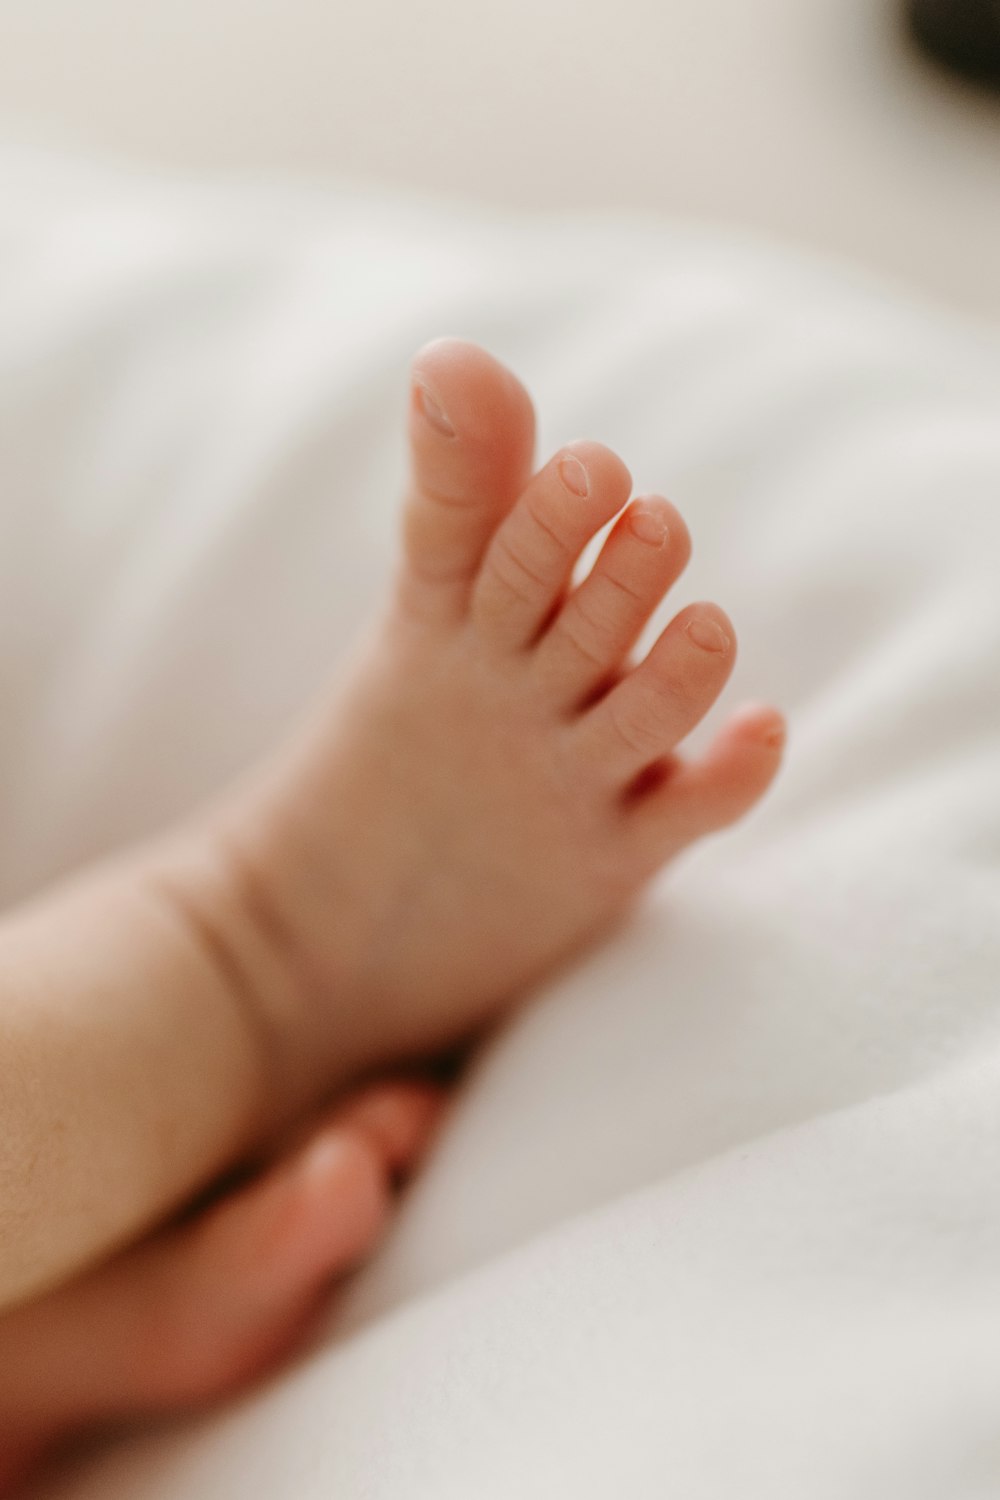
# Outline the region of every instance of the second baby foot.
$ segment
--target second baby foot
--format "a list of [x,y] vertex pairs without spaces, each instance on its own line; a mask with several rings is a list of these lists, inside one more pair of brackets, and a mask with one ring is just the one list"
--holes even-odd
[[[426,346],[414,362],[409,419],[411,473],[404,511],[402,559],[392,599],[335,688],[285,748],[217,812],[212,829],[235,916],[215,923],[230,966],[259,991],[278,972],[308,1006],[302,1065],[363,1067],[390,1056],[448,1045],[480,1026],[561,961],[608,931],[658,869],[694,841],[735,821],[759,799],[779,768],[784,722],[771,706],[746,706],[727,722],[703,756],[684,760],[678,748],[716,700],[733,668],[735,628],[718,604],[693,603],[676,614],[636,666],[628,658],[641,629],[689,560],[689,533],[676,507],[657,494],[630,498],[631,478],[620,457],[596,441],[568,443],[533,473],[534,418],[530,399],[516,378],[482,349],[453,339]],[[590,574],[574,583],[574,566],[589,539],[617,516]]]
[[375,1082],[325,1112],[252,1179],[45,1295],[0,1315],[0,1497],[13,1496],[40,1462],[64,1440],[128,1419],[201,1409],[257,1381],[303,1343],[328,1303],[332,1287],[375,1249],[394,1206],[396,1184],[417,1168],[442,1113],[442,1091],[415,1079]]

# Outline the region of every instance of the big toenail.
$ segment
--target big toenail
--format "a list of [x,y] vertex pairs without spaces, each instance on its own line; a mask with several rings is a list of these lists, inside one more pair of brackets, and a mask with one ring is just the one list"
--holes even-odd
[[633,506],[628,513],[630,528],[637,538],[647,544],[661,548],[665,546],[669,537],[668,527],[664,519],[654,511]]
[[582,462],[574,455],[568,454],[561,459],[558,466],[560,478],[567,489],[572,493],[580,497],[586,497],[589,493],[589,477],[586,469]]
[[416,382],[415,387],[418,403],[424,415],[430,424],[441,433],[448,437],[455,437],[455,430],[441,406],[422,383]]
[[730,644],[728,636],[715,621],[704,617],[695,617],[686,624],[685,629],[692,642],[701,649],[716,653],[724,652]]

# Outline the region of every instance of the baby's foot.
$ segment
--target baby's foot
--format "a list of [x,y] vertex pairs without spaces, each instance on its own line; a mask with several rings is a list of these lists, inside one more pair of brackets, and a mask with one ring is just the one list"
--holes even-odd
[[373,1250],[389,1217],[395,1180],[418,1165],[441,1110],[442,1094],[426,1084],[401,1082],[372,1085],[317,1123],[263,1176],[65,1286],[0,1317],[0,1497],[7,1497],[57,1442],[113,1420],[203,1407],[256,1380],[300,1344],[327,1299],[332,1282]]
[[[631,477],[619,457],[595,441],[570,443],[532,476],[533,414],[528,395],[512,375],[478,347],[445,339],[424,348],[415,361],[410,418],[412,473],[405,511],[403,559],[392,602],[337,689],[284,751],[229,804],[216,826],[228,871],[259,939],[252,973],[293,971],[315,1019],[306,1044],[321,1065],[360,1066],[389,1055],[438,1047],[474,1030],[562,961],[610,929],[656,870],[694,841],[735,821],[757,801],[777,771],[785,730],[772,707],[746,707],[727,723],[704,755],[685,762],[676,749],[716,700],[733,667],[736,634],[717,604],[690,604],[671,620],[638,666],[627,661],[638,633],[689,560],[689,534],[676,508],[656,495],[629,500]],[[586,542],[616,515],[617,520],[590,575],[574,587],[572,570]],[[248,975],[252,964],[229,932],[228,959]]]

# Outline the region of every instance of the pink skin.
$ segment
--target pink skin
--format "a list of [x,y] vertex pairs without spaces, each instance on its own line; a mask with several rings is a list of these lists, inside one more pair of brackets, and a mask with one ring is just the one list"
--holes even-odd
[[328,1301],[332,1285],[372,1252],[390,1220],[397,1182],[415,1169],[438,1122],[444,1096],[429,1084],[402,1081],[370,1086],[334,1109],[299,1135],[256,1179],[43,1297],[0,1316],[0,1497],[11,1494],[61,1441],[112,1421],[206,1406],[257,1380],[296,1350]]

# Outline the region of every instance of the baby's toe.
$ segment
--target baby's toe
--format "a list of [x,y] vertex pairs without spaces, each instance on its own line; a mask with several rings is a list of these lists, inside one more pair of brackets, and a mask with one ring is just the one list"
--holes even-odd
[[472,597],[472,616],[485,638],[509,650],[521,650],[534,642],[562,598],[579,554],[593,535],[615,515],[628,499],[632,479],[624,463],[610,450],[597,442],[577,442],[559,451],[534,477],[490,544]]
[[749,811],[769,787],[780,767],[786,736],[785,720],[775,708],[765,705],[749,705],[738,712],[725,725],[702,757],[689,763],[677,763],[663,783],[645,796],[639,795],[628,810],[628,823],[644,864],[652,870],[702,836],[731,825]]
[[462,616],[470,587],[493,530],[523,489],[531,470],[534,441],[534,414],[530,398],[516,377],[479,346],[454,339],[439,339],[422,349],[413,363],[410,414],[411,479],[404,510],[404,565],[400,589],[403,606],[422,618],[447,621]]
[[548,694],[559,707],[574,707],[589,698],[614,675],[663,595],[684,569],[690,554],[690,540],[683,518],[667,500],[653,496],[635,500],[618,520],[588,577],[576,588],[539,643],[535,656],[535,668]]
[[680,612],[663,631],[645,659],[581,718],[576,729],[581,757],[593,764],[597,776],[610,786],[624,789],[648,766],[666,756],[696,726],[720,694],[735,661],[735,635],[728,617],[714,604],[696,604]]

